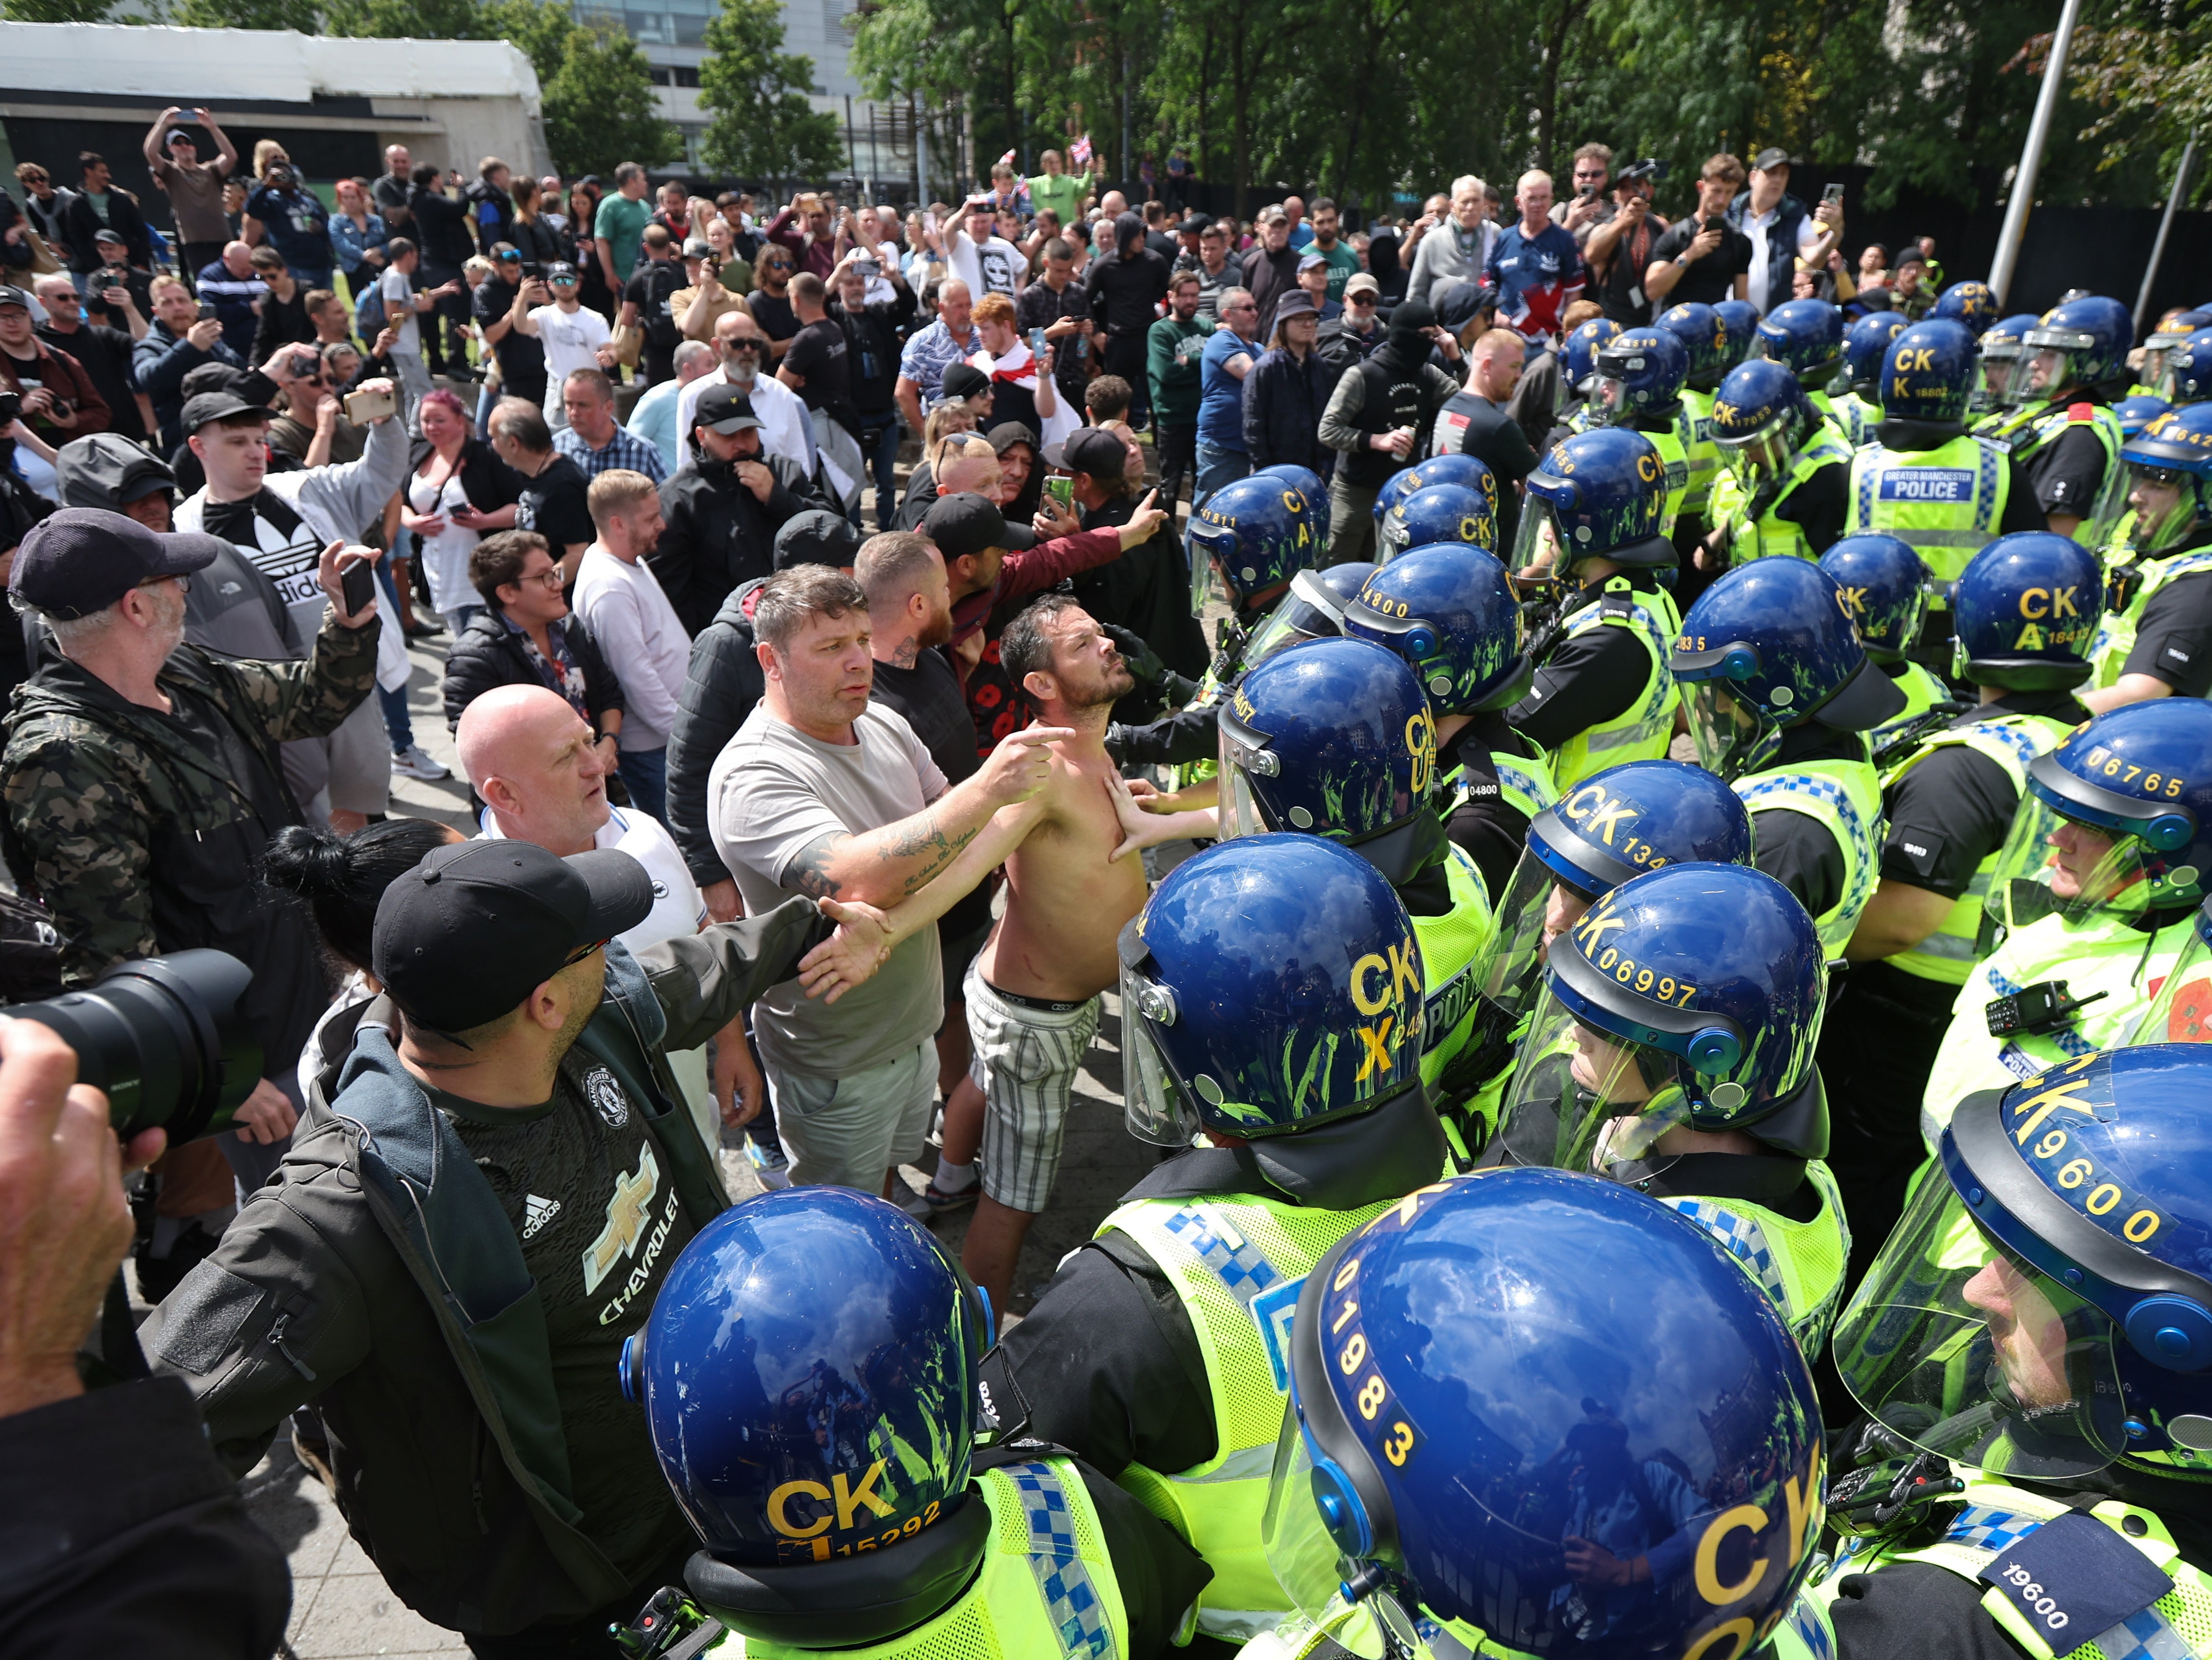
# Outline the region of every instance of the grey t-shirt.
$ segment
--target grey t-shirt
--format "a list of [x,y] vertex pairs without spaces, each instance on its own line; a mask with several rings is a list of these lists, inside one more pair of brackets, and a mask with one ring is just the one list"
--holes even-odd
[[[920,813],[947,789],[946,779],[902,715],[872,702],[854,726],[856,744],[839,746],[810,737],[771,715],[765,701],[757,706],[712,765],[709,779],[710,825],[715,848],[736,879],[747,915],[761,915],[803,889],[784,880],[795,856],[826,835],[865,833]],[[942,974],[937,930],[932,927],[900,945],[872,978],[831,1006],[805,998],[795,977],[772,987],[755,1006],[754,1032],[763,1060],[769,1067],[820,1078],[844,1078],[890,1061],[931,1037],[944,1017]]]

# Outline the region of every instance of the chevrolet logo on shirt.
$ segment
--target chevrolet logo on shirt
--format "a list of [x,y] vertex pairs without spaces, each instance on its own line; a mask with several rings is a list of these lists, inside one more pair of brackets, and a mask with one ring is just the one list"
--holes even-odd
[[632,1255],[647,1232],[652,1201],[658,1189],[659,1171],[653,1150],[649,1143],[642,1146],[640,1165],[635,1174],[617,1177],[615,1190],[606,1205],[606,1226],[584,1251],[582,1262],[586,1294],[593,1292],[620,1262]]

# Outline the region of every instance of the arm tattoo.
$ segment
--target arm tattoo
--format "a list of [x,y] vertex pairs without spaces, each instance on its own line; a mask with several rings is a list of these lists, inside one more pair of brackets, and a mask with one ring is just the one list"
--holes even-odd
[[850,838],[842,833],[830,833],[820,837],[800,851],[787,866],[782,885],[813,898],[840,897],[841,885],[828,873],[828,865],[839,846]]
[[896,840],[889,853],[892,858],[923,858],[922,866],[906,879],[903,892],[910,897],[951,862],[976,834],[981,825],[974,826],[950,837],[939,826],[936,812],[929,812]]

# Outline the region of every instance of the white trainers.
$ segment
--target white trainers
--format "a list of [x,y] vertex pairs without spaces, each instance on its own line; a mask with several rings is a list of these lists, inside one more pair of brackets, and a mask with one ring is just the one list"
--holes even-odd
[[407,751],[394,753],[391,768],[394,774],[419,781],[429,781],[444,779],[449,775],[449,770],[417,746],[410,746]]

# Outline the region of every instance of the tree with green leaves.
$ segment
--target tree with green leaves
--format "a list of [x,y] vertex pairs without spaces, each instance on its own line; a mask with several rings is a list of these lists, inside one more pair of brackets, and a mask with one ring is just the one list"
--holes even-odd
[[843,169],[845,155],[836,116],[813,108],[807,98],[815,81],[811,58],[782,51],[785,37],[780,0],[721,0],[720,10],[708,24],[703,40],[708,54],[700,67],[701,104],[713,117],[702,142],[708,166],[749,178],[820,178]]
[[659,115],[649,65],[637,43],[625,33],[577,26],[562,42],[560,61],[550,78],[539,70],[544,130],[556,168],[569,178],[588,173],[610,173],[619,162],[630,160],[647,167],[660,166],[682,153],[681,134]]
[[46,23],[87,23],[107,21],[117,0],[0,0],[0,15],[8,21]]

